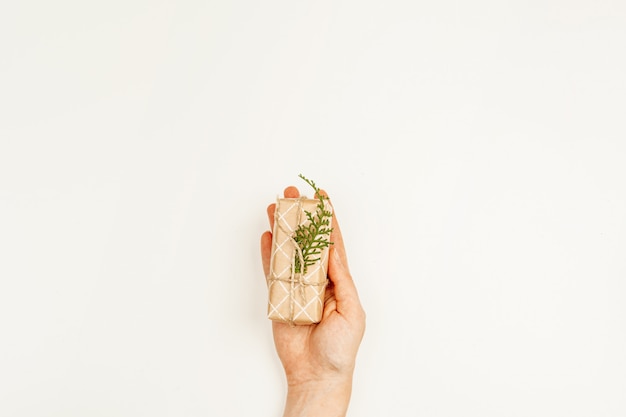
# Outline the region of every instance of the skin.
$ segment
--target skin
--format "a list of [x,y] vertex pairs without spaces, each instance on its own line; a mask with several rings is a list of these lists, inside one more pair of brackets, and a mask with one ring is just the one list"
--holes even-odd
[[[332,228],[328,276],[330,281],[326,291],[322,320],[318,324],[292,327],[284,323],[272,322],[274,340],[277,352],[285,371],[288,388],[284,417],[337,417],[346,415],[352,388],[352,380],[357,352],[365,330],[365,313],[361,305],[357,291],[349,269],[343,240],[335,213],[332,222]],[[261,253],[265,277],[269,274],[272,243],[272,233],[266,230],[261,236]],[[289,198],[300,197],[297,187],[289,186],[284,191],[284,197]],[[273,231],[275,204],[271,204],[267,210],[271,230]],[[322,189],[321,194],[327,195]]]

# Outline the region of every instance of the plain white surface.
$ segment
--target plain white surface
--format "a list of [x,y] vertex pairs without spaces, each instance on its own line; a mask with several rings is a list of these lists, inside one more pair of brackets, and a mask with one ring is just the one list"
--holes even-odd
[[4,1],[0,10],[0,416],[279,416],[285,387],[265,314],[266,292],[258,251],[258,237],[268,227],[264,209],[288,184],[302,185],[298,172],[312,178],[332,195],[344,233],[351,265],[369,319],[359,357],[350,412],[351,416],[614,417],[626,415],[626,66],[626,7],[624,1],[386,1],[138,1],[86,2]]

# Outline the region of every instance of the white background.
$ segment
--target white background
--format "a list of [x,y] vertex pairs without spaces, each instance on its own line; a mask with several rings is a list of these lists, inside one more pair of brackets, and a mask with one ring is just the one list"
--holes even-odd
[[266,206],[303,172],[331,194],[344,233],[351,267],[368,315],[368,326],[359,355],[349,416],[469,416],[624,417],[626,411],[626,5],[622,0],[524,1],[122,1],[92,2],[62,0],[5,2],[0,6],[0,416],[278,416],[286,390],[266,314],[266,291],[258,250],[259,235],[267,228]]

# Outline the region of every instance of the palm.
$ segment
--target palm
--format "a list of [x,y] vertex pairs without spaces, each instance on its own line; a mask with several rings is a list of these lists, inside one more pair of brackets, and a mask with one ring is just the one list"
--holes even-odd
[[[319,324],[304,326],[296,326],[292,327],[283,323],[273,322],[274,338],[278,354],[289,378],[297,380],[313,375],[317,373],[336,370],[352,366],[353,357],[358,345],[353,347],[351,342],[354,338],[348,322],[334,310],[335,301],[333,292],[330,288],[327,292],[323,321]],[[346,350],[346,346],[351,347]]]

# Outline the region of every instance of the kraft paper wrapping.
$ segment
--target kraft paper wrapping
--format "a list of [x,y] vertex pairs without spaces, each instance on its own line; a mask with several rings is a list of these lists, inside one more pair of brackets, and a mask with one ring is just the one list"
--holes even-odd
[[[292,325],[301,325],[318,323],[322,317],[325,290],[327,283],[328,257],[329,249],[325,247],[320,256],[320,260],[313,265],[308,267],[305,275],[294,272],[294,260],[297,255],[296,244],[292,237],[293,233],[299,225],[308,222],[305,210],[314,213],[319,200],[303,198],[278,198],[276,204],[272,251],[270,263],[270,272],[267,280],[269,297],[268,306],[268,319],[288,323]],[[329,203],[325,200],[325,206],[327,210],[332,211]]]

